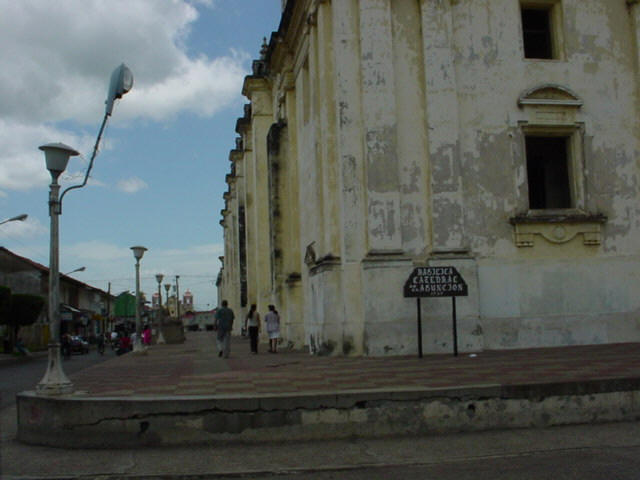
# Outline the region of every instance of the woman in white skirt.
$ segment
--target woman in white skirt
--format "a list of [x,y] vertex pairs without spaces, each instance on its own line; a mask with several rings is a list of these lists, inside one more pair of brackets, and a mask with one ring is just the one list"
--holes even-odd
[[269,337],[269,353],[277,353],[277,346],[278,340],[280,336],[280,319],[278,313],[275,309],[275,305],[268,305],[269,312],[265,316],[266,329]]

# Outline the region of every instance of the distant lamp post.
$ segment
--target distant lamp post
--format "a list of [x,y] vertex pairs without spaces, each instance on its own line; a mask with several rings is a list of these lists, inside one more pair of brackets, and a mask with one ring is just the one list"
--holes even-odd
[[141,340],[142,328],[141,330],[140,309],[141,300],[140,291],[140,261],[147,249],[141,246],[135,246],[130,248],[132,249],[136,262],[135,266],[136,274],[136,296],[135,313],[136,335],[133,352],[140,353],[143,349]]
[[0,225],[10,222],[15,221],[23,221],[27,219],[29,215],[25,214],[21,214],[5,220],[0,222]]
[[69,275],[73,273],[80,272],[82,272],[86,270],[86,267],[82,266],[84,267],[80,267],[73,270],[64,274],[65,275]]
[[176,285],[176,303],[177,319],[180,324],[181,324],[180,312],[180,308],[179,287],[179,275],[175,275]]
[[76,150],[61,143],[52,143],[38,147],[45,153],[46,166],[50,173],[52,181],[50,185],[49,203],[50,225],[50,254],[48,304],[48,313],[50,325],[50,341],[48,347],[48,364],[46,373],[36,388],[38,392],[52,395],[69,393],[73,392],[73,385],[64,373],[61,362],[60,347],[60,308],[59,285],[59,216],[61,212],[61,200],[59,196],[60,186],[57,181],[59,177],[66,168],[70,157],[80,155]]
[[62,202],[66,192],[84,187],[89,177],[107,121],[111,115],[115,99],[120,98],[132,88],[133,78],[131,71],[122,63],[112,74],[107,97],[104,117],[98,134],[84,179],[83,183],[68,187],[59,195],[60,186],[57,179],[65,171],[70,157],[80,155],[76,150],[62,143],[50,143],[39,147],[45,154],[46,166],[52,178],[49,196],[49,211],[51,219],[50,240],[50,252],[48,309],[50,328],[49,356],[46,373],[35,389],[39,393],[52,395],[73,392],[73,386],[63,371],[60,359],[60,326],[59,259],[59,216],[62,212]]
[[156,278],[158,285],[158,311],[159,325],[158,327],[159,331],[157,339],[157,344],[165,344],[166,342],[163,335],[163,315],[162,306],[161,287],[161,283],[164,277],[163,274],[156,274],[155,278]]
[[164,286],[166,294],[165,297],[165,302],[167,309],[168,314],[170,317],[169,304],[169,291],[171,287],[171,284],[165,283]]

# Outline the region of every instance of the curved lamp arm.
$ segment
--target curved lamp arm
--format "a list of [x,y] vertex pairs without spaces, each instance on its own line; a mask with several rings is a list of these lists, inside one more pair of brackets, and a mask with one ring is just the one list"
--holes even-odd
[[105,113],[90,160],[83,182],[80,184],[69,187],[62,192],[59,201],[61,207],[63,197],[68,191],[81,188],[85,186],[88,180],[96,156],[98,151],[100,141],[108,119],[111,115],[115,99],[122,98],[123,95],[130,91],[133,85],[133,76],[131,70],[123,63],[114,70],[111,76],[110,84],[107,98],[105,104],[106,104]]

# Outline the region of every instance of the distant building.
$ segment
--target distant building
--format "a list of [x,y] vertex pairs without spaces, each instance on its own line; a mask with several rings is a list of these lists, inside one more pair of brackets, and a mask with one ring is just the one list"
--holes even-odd
[[[219,295],[241,316],[253,302],[261,313],[273,302],[281,313],[284,340],[315,353],[389,355],[416,353],[416,301],[403,297],[403,284],[416,266],[454,266],[469,285],[469,295],[458,299],[458,336],[461,351],[640,341],[640,162],[640,0],[467,0],[445,1],[385,0],[284,1],[281,22],[245,80],[242,91],[249,101],[237,122],[221,222],[224,229],[224,257],[218,283]],[[423,340],[426,353],[451,352],[451,299],[422,300]]]
[[[89,337],[96,335],[107,328],[107,320],[112,310],[114,297],[102,290],[77,280],[64,274],[60,274],[60,288],[61,332],[75,333]],[[13,293],[24,293],[42,296],[45,301],[45,306],[37,323],[29,327],[22,327],[21,335],[26,343],[35,347],[44,347],[48,342],[48,300],[49,268],[25,257],[20,256],[3,247],[0,247],[0,285],[9,287]]]
[[182,306],[181,307],[181,311],[183,314],[189,312],[194,312],[194,298],[192,293],[188,290],[187,289],[183,296]]

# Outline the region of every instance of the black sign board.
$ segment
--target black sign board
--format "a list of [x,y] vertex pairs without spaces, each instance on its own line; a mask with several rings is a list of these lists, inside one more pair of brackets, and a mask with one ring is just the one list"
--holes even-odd
[[449,266],[425,267],[416,267],[404,284],[404,298],[410,298],[415,297],[417,302],[417,315],[418,337],[419,356],[421,359],[423,355],[422,348],[422,325],[420,297],[452,297],[452,310],[454,355],[458,355],[457,336],[457,329],[456,306],[455,297],[460,296],[468,296],[468,288],[466,283],[455,267]]
[[404,288],[404,297],[443,297],[468,296],[468,289],[467,285],[455,267],[449,266],[430,267],[416,267],[405,283]]

